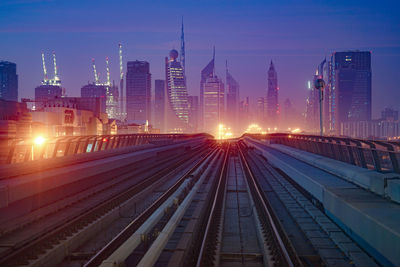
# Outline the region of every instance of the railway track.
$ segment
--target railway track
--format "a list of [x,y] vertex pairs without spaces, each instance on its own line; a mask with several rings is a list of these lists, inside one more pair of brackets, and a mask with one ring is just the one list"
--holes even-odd
[[[203,147],[193,151],[188,151],[187,155],[181,155],[175,158],[168,155],[163,159],[150,166],[152,169],[129,170],[122,176],[126,176],[124,181],[131,179],[137,175],[143,177],[128,187],[126,183],[121,185],[124,190],[115,190],[115,184],[107,188],[103,188],[100,192],[106,192],[110,191],[111,193],[101,196],[101,194],[88,197],[70,205],[76,205],[75,212],[78,211],[70,220],[55,224],[43,234],[25,237],[25,240],[13,241],[14,236],[18,239],[18,234],[10,233],[8,240],[18,245],[12,246],[8,253],[3,255],[0,260],[0,266],[17,266],[22,265],[41,266],[54,265],[62,261],[64,257],[68,255],[69,251],[76,248],[90,236],[94,235],[102,228],[101,224],[108,223],[115,217],[116,209],[134,197],[143,190],[157,183],[161,179],[169,174],[174,174],[176,169],[182,169],[194,164],[196,160],[193,156],[200,155],[200,160],[205,155],[207,148]],[[19,230],[29,232],[30,229],[34,232],[35,227],[31,229],[32,224],[28,224]],[[107,216],[111,217],[108,221]],[[42,220],[46,220],[45,216]]]
[[249,264],[253,266],[302,266],[301,262],[287,239],[283,240],[281,226],[277,224],[259,189],[258,185],[252,175],[240,149],[236,144],[226,144],[221,151],[217,153],[208,162],[207,166],[202,173],[198,173],[190,180],[191,186],[179,197],[174,206],[170,206],[169,213],[164,212],[156,221],[139,223],[136,227],[146,227],[146,229],[124,232],[125,243],[118,242],[115,246],[111,244],[103,250],[111,250],[106,255],[112,254],[106,258],[99,254],[90,261],[86,266],[146,266],[229,266],[236,265],[245,266]]
[[[362,266],[366,263],[370,266],[377,266],[365,253],[361,259],[345,253],[330,235],[345,235],[323,212],[318,204],[292,181],[270,165],[267,160],[240,141],[230,141],[209,149],[199,149],[179,158],[168,167],[168,159],[150,176],[134,186],[97,206],[92,210],[77,217],[43,237],[37,239],[0,261],[2,266],[11,266],[25,264],[40,266],[46,265],[64,260],[64,266],[171,266],[324,266]],[[87,228],[131,199],[141,194],[147,196],[138,198],[135,203],[149,199],[153,199],[136,214],[136,205],[134,214],[124,228],[118,231],[114,238],[93,253],[79,255],[70,252],[79,251],[76,246],[70,246],[68,255],[77,255],[78,261],[73,261],[74,256],[65,260],[65,253],[58,257],[57,250],[65,250],[65,244],[72,239],[80,238],[79,232],[83,229]],[[155,195],[149,193],[161,183],[163,184]],[[347,246],[359,247],[349,239]],[[126,209],[131,209],[132,203]]]

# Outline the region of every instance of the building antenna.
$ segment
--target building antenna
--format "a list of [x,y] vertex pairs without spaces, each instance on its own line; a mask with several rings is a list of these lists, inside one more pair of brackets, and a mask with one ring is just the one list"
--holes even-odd
[[45,63],[44,53],[42,51],[41,57],[42,55],[42,63],[44,75],[44,78],[43,83],[46,83],[48,80],[47,71]]
[[96,69],[95,63],[95,59],[93,57],[92,59],[92,63],[94,74],[95,80],[95,84],[98,85],[99,83],[99,76]]
[[109,86],[111,85],[110,78],[110,73],[109,64],[109,60],[107,56],[106,59],[106,63],[107,79],[107,85]]

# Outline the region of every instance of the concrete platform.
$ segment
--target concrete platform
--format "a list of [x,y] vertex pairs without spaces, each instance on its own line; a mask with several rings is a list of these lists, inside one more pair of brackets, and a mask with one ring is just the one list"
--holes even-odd
[[[314,161],[313,164],[306,163],[304,159],[307,154],[302,155],[301,151],[297,150],[297,154],[302,157],[300,160],[279,150],[277,146],[273,147],[261,141],[249,138],[245,138],[245,142],[249,145],[254,147],[264,155],[268,160],[272,164],[283,171],[307,191],[322,203],[327,215],[331,218],[369,253],[384,266],[400,266],[400,205],[366,189],[349,181],[352,179],[357,179],[357,171],[352,167],[348,168],[344,165],[336,166],[338,172],[345,173],[354,173],[353,178],[349,177],[348,181],[320,168],[315,166],[320,161]],[[379,175],[371,175],[371,180],[378,179]],[[361,169],[360,174],[364,173],[362,168],[355,167]],[[380,184],[372,182],[370,185],[375,185]],[[326,159],[320,159],[327,163]]]

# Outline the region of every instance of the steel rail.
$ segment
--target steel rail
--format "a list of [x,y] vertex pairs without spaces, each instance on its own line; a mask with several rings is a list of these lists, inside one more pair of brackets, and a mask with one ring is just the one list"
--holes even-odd
[[179,166],[187,161],[187,157],[179,160],[171,166],[160,170],[153,174],[149,177],[130,187],[125,191],[105,201],[87,212],[79,215],[65,224],[50,231],[45,235],[32,241],[20,248],[16,250],[0,260],[0,265],[5,266],[13,266],[19,261],[27,255],[30,255],[31,250],[42,246],[42,244],[53,243],[57,240],[61,240],[68,235],[68,230],[73,229],[79,229],[89,221],[90,222],[96,220],[99,216],[103,216],[106,212],[110,210],[136,195],[140,189],[150,185],[156,177],[167,174],[177,166]]
[[216,193],[214,197],[209,217],[208,218],[206,227],[201,245],[199,254],[196,265],[198,267],[202,266],[203,254],[205,253],[206,247],[208,243],[209,233],[212,226],[213,219],[215,214],[217,210],[217,204],[222,192],[225,187],[226,186],[222,183],[225,181],[224,176],[226,176],[228,168],[228,160],[230,149],[230,145],[228,145],[224,159],[218,182],[217,188],[216,189]]
[[98,266],[105,260],[118,248],[149,218],[157,208],[161,206],[169,196],[171,196],[184,181],[204,162],[212,156],[214,156],[217,149],[213,149],[215,150],[210,151],[207,155],[196,163],[196,165],[186,172],[176,181],[174,185],[170,187],[167,191],[162,194],[159,198],[137,217],[126,227],[114,238],[105,246],[98,252],[84,265],[85,267]]
[[291,267],[301,265],[301,262],[296,256],[294,260],[290,257],[290,254],[279,232],[278,227],[275,222],[271,213],[273,212],[268,205],[264,199],[263,194],[260,190],[259,186],[254,177],[250,167],[242,151],[242,148],[238,144],[240,156],[243,168],[245,171],[246,176],[250,182],[249,181],[249,185],[254,191],[254,200],[261,204],[264,212],[265,212],[266,218],[272,230],[272,232],[280,251],[282,254],[285,265]]

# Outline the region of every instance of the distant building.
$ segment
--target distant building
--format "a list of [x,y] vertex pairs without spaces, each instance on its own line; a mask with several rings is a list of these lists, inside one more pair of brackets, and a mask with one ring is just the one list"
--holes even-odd
[[127,61],[126,86],[126,102],[127,120],[134,122],[134,121],[139,122],[151,121],[151,77],[149,63],[145,61],[136,61]]
[[0,61],[0,99],[11,101],[18,101],[18,76],[16,72],[16,64],[11,62],[5,61]]
[[169,58],[165,57],[166,83],[166,94],[167,98],[166,105],[166,124],[167,132],[184,132],[191,131],[189,127],[189,123],[188,96],[185,77],[183,68],[180,62],[177,60],[178,56],[178,52],[175,50],[171,50],[169,54]]
[[334,111],[335,132],[339,134],[341,124],[352,121],[371,121],[371,52],[351,51],[347,52],[337,52],[333,53],[331,58],[332,70],[331,93],[331,97],[334,101],[335,110]]
[[111,86],[111,84],[105,86],[106,90],[106,114],[107,112],[109,118],[114,119],[120,117],[119,95],[119,91],[118,87],[113,84]]
[[50,107],[60,107],[73,108],[79,110],[84,110],[91,111],[96,116],[100,116],[100,114],[106,114],[106,110],[105,105],[104,98],[96,97],[64,97],[62,98],[58,98],[52,99],[42,103],[42,109]]
[[199,106],[199,97],[197,96],[188,96],[188,101],[189,119],[189,124],[192,132],[198,132],[198,124]]
[[64,90],[61,86],[57,85],[43,84],[35,88],[35,103],[36,101],[35,107],[36,109],[40,109],[43,107],[43,103],[56,98],[60,98],[64,96]]
[[226,103],[227,107],[226,108],[226,124],[230,127],[236,132],[240,126],[238,124],[238,119],[239,97],[239,84],[228,71],[227,62],[226,64],[226,98],[227,96]]
[[215,74],[215,49],[214,51],[212,60],[207,64],[207,66],[201,71],[200,88],[200,97],[199,116],[199,128],[201,131],[204,130],[204,85],[207,79]]
[[161,132],[164,132],[165,128],[165,90],[166,92],[165,85],[165,80],[155,80],[155,93],[154,114],[154,127],[160,129]]
[[400,140],[400,122],[398,116],[398,111],[390,108],[385,108],[382,112],[382,118],[377,120],[361,121],[349,121],[342,124],[341,131],[341,135],[347,136],[355,138],[370,139],[395,140]]
[[273,62],[271,60],[270,65],[268,72],[268,80],[267,103],[267,117],[268,125],[272,127],[275,127],[278,123],[279,108],[278,97],[278,84],[277,73],[274,66]]
[[205,81],[204,86],[204,130],[211,134],[215,134],[217,130],[219,124],[224,124],[224,120],[225,100],[224,95],[225,97],[224,85],[220,79],[216,75],[211,77],[210,77]]
[[381,120],[388,121],[398,121],[399,119],[398,115],[398,111],[391,108],[385,108],[381,113]]
[[264,97],[258,97],[257,100],[257,120],[258,124],[262,127],[265,127],[266,113],[266,98]]
[[244,100],[240,101],[239,106],[239,121],[241,126],[240,131],[243,132],[246,130],[250,122],[250,112],[249,105],[250,107],[249,98],[247,95]]
[[102,113],[106,113],[106,105],[107,91],[106,86],[102,85],[91,84],[87,84],[81,88],[81,97],[84,98],[94,98],[92,99],[98,98],[101,103],[101,111]]
[[14,101],[8,101],[0,99],[0,139],[5,138],[25,138],[30,136],[31,132],[31,127],[32,117],[27,107],[27,104]]

